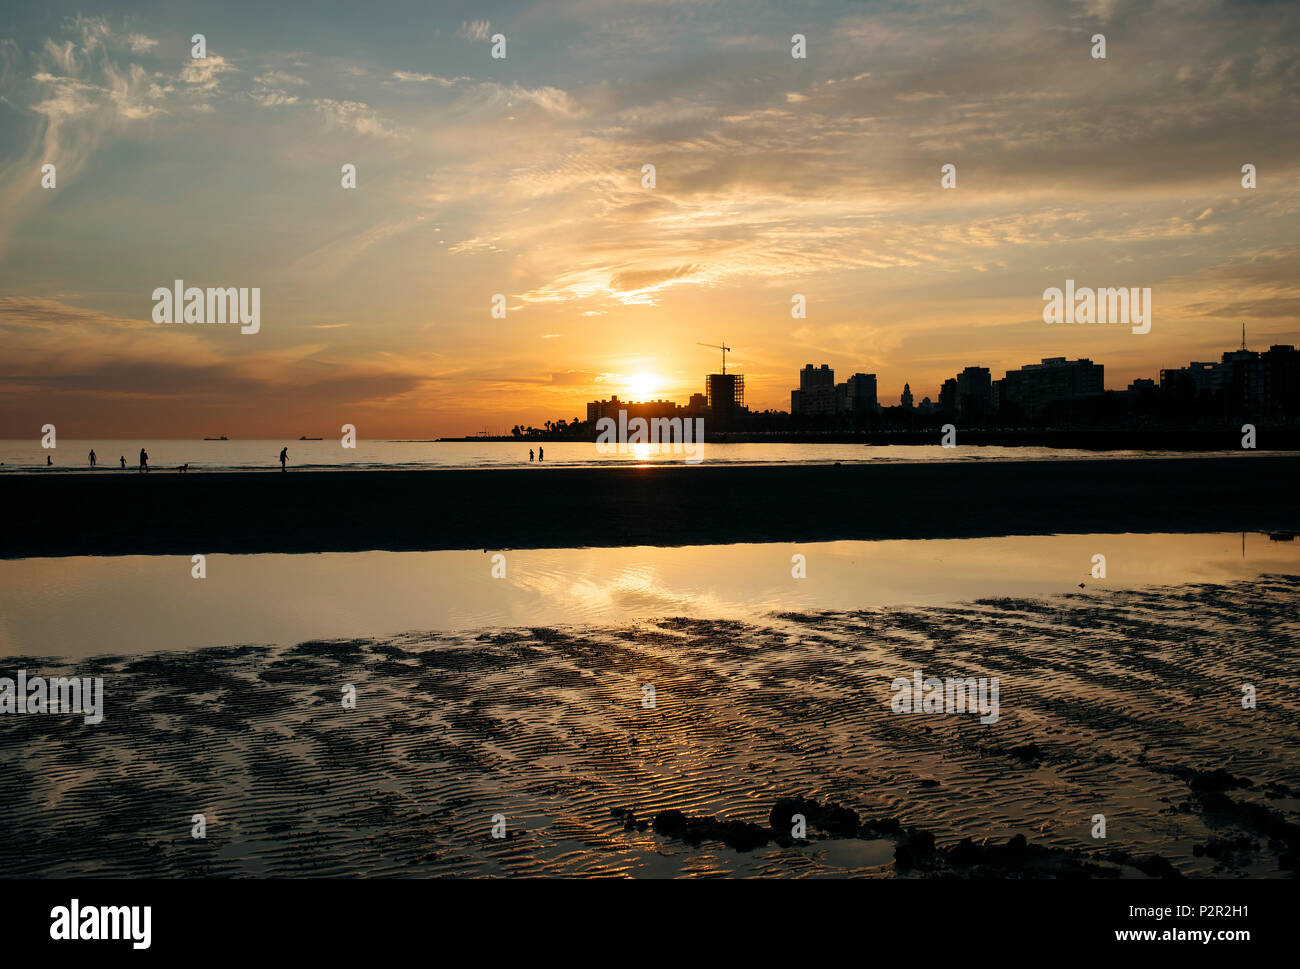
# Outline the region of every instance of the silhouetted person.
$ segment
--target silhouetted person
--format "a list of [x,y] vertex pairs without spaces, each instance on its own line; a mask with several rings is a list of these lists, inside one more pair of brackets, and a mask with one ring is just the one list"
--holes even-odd
[[126,469],[126,462],[123,454],[120,458],[120,465],[122,469]]
[[141,448],[140,453],[140,457],[139,472],[145,472],[148,470],[148,455],[144,448]]
[[282,468],[282,472],[286,470],[287,454],[287,447],[284,447],[280,453],[279,458]]
[[47,466],[52,466],[52,456],[48,455],[47,456]]
[[96,465],[96,455],[93,449],[89,453],[89,464],[93,469]]
[[538,458],[539,464],[544,458],[544,449],[539,446],[538,451]]
[[529,449],[529,457],[530,463],[534,461],[535,457],[534,449]]

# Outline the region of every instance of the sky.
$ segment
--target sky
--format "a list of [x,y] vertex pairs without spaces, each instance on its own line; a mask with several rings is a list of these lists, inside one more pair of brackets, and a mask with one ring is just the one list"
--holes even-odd
[[[0,438],[37,437],[48,422],[65,438],[334,436],[348,422],[365,438],[432,438],[584,416],[586,400],[699,394],[725,340],[752,409],[786,409],[804,363],[877,374],[881,403],[896,404],[906,381],[919,401],[968,364],[1003,372],[1054,355],[1102,362],[1108,389],[1237,347],[1243,323],[1252,349],[1300,340],[1300,3],[1287,2],[1024,0],[1020,2],[454,2],[50,3],[7,2],[0,16]],[[1070,278],[1079,286],[1152,288],[1152,328],[1044,324],[1043,291]],[[260,332],[213,324],[154,324],[154,289],[185,285],[260,288]],[[956,165],[956,188],[940,187],[944,164]],[[343,165],[356,165],[356,189],[341,187]],[[193,34],[204,34],[207,58],[192,58]],[[806,37],[806,58],[791,57],[793,34]],[[1106,59],[1092,57],[1094,33],[1106,37]],[[1242,187],[1244,164],[1256,166],[1256,188]],[[55,165],[56,187],[41,187],[44,164]],[[806,318],[791,316],[793,295],[806,298]],[[495,34],[506,37],[505,58],[491,57]],[[504,295],[505,318],[492,317],[493,295]]]

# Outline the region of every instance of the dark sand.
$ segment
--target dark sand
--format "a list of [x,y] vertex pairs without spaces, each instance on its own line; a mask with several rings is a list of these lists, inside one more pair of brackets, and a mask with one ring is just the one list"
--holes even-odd
[[[1250,582],[1076,594],[1043,600],[994,599],[959,606],[760,616],[746,623],[675,618],[620,627],[492,630],[456,635],[414,633],[388,640],[310,642],[289,648],[234,647],[79,662],[11,658],[32,675],[103,675],[107,718],[94,727],[73,716],[1,716],[0,865],[9,876],[118,876],[741,875],[1293,877],[1300,860],[1300,576],[1274,574]],[[1001,718],[988,726],[965,714],[891,714],[889,682],[919,667],[928,675],[999,675]],[[778,802],[795,795],[846,808],[810,818],[806,842],[791,843]],[[1258,688],[1258,710],[1242,710],[1240,685]],[[195,812],[209,819],[206,841],[189,837]],[[1092,839],[1090,818],[1107,815],[1107,839]],[[488,836],[495,814],[506,816],[509,838]],[[343,684],[357,687],[357,709],[339,704]],[[646,682],[656,686],[656,707],[640,705]]]
[[1019,534],[1293,530],[1300,527],[1300,456],[1244,455],[1237,457],[1076,461],[916,463],[855,466],[659,467],[654,468],[196,473],[115,471],[0,475],[0,500],[8,511],[0,542],[0,557],[83,555],[232,553],[716,544],[724,543],[974,537]]

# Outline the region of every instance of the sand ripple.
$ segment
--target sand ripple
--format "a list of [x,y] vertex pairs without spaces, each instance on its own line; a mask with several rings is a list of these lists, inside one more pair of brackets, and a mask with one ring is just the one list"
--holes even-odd
[[[1282,875],[1287,851],[1245,813],[1208,812],[1188,786],[1193,772],[1222,768],[1254,785],[1227,793],[1234,803],[1264,805],[1283,826],[1300,818],[1300,623],[1296,608],[1300,575],[1229,584],[1076,594],[1047,600],[986,600],[958,606],[757,617],[749,622],[672,618],[615,628],[500,629],[460,635],[413,633],[385,641],[306,642],[290,648],[235,647],[82,661],[11,660],[34,675],[104,676],[107,718],[97,727],[71,716],[1,715],[0,863],[10,876],[275,876],[895,874],[889,844],[828,840],[742,852],[708,840],[698,846],[622,825],[623,811],[645,818],[665,809],[763,824],[778,797],[802,794],[927,829],[943,844],[1020,834],[1046,847],[1163,855],[1184,875]],[[932,676],[999,676],[1002,717],[986,726],[972,716],[891,714],[889,682],[917,668]],[[1108,838],[1098,843],[1088,833],[1094,813],[1107,815]],[[190,838],[191,815],[207,815],[207,840]],[[1258,710],[1240,708],[1243,683],[1258,689]],[[1231,852],[1197,850],[1214,837],[1237,845]],[[507,817],[508,838],[489,837],[497,813]],[[357,687],[357,709],[342,708],[341,687]],[[644,684],[655,686],[655,708],[641,706]]]

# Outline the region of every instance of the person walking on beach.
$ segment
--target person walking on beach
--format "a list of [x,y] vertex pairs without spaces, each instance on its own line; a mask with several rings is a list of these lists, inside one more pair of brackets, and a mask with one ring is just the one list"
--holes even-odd
[[531,464],[535,458],[534,450],[530,448],[529,453],[529,458]]
[[89,453],[89,463],[91,468],[94,468],[96,465],[96,456],[95,452],[92,448]]
[[146,450],[142,447],[140,451],[140,457],[139,472],[146,472],[148,469],[148,456]]
[[287,447],[284,447],[280,453],[279,458],[282,468],[282,472],[288,470],[286,469],[287,455]]
[[538,462],[540,463],[544,458],[544,449],[539,446],[538,451]]
[[120,463],[121,469],[126,469],[126,463],[124,455],[120,455]]

